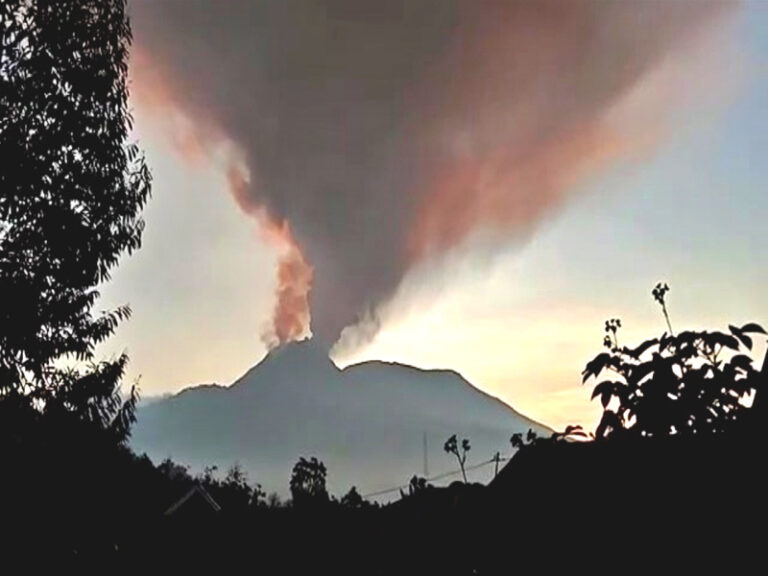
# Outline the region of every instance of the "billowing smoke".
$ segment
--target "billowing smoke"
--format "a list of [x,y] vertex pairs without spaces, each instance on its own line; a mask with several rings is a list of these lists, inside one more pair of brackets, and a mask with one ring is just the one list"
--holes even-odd
[[[189,150],[230,148],[225,164],[238,205],[258,219],[270,239],[281,249],[275,319],[267,339],[275,344],[306,335],[311,303],[312,332],[330,346],[346,326],[359,326],[349,341],[362,340],[377,330],[376,307],[390,297],[410,268],[428,259],[440,258],[479,231],[506,243],[523,241],[541,220],[561,206],[578,182],[657,137],[658,99],[642,97],[647,82],[679,52],[688,49],[719,22],[728,5],[701,0],[672,2],[391,0],[257,1],[164,0],[136,2],[133,11],[139,58],[134,59],[135,89],[149,106],[172,108],[187,136],[178,139]],[[672,93],[670,99],[694,97]]]
[[284,219],[278,222],[267,214],[265,210],[253,202],[250,196],[250,178],[235,164],[229,166],[228,173],[229,188],[241,209],[258,219],[261,231],[267,242],[279,250],[277,269],[277,282],[276,299],[271,326],[262,334],[262,340],[271,348],[282,343],[300,339],[309,335],[310,315],[308,296],[312,286],[313,270],[306,260],[292,232],[288,221]]

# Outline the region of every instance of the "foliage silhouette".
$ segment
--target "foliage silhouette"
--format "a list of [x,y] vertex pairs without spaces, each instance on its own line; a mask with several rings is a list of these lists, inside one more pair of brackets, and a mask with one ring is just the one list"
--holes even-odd
[[[137,145],[127,141],[132,122],[127,103],[128,50],[132,39],[125,0],[84,0],[76,2],[9,0],[0,3],[0,270],[0,462],[13,473],[0,476],[0,503],[7,526],[14,526],[12,539],[3,538],[7,548],[21,553],[25,550],[44,551],[57,558],[96,556],[95,551],[114,550],[126,527],[149,510],[163,508],[160,474],[148,461],[137,458],[125,447],[139,397],[134,387],[125,399],[119,390],[128,359],[126,355],[100,362],[94,352],[131,313],[127,306],[100,313],[95,308],[101,284],[106,283],[121,257],[139,248],[144,224],[140,214],[150,195],[151,177]],[[132,480],[148,489],[140,497],[133,493]]]
[[619,346],[617,332],[622,323],[616,319],[606,322],[604,346],[609,350],[598,355],[587,364],[582,374],[584,382],[596,380],[591,398],[599,398],[604,412],[595,434],[598,439],[628,435],[641,437],[722,433],[733,427],[747,408],[749,400],[757,391],[760,377],[749,354],[753,348],[752,334],[767,334],[760,325],[750,323],[741,327],[729,326],[729,333],[702,331],[683,331],[676,335],[672,334],[665,298],[669,288],[666,284],[658,284],[653,291],[654,299],[661,305],[669,332],[631,348]]
[[[573,441],[571,440],[583,441],[591,437],[582,429],[584,428],[580,425],[568,425],[563,432],[553,432],[550,439],[554,441]],[[593,435],[591,438],[594,439]]]
[[266,496],[259,484],[251,486],[248,481],[247,475],[240,464],[236,462],[228,469],[224,478],[220,480],[216,477],[217,466],[210,466],[205,468],[197,480],[226,511],[233,511],[237,513],[247,512],[263,504]]
[[674,335],[668,312],[666,305],[666,295],[670,289],[667,283],[657,283],[652,292],[653,297],[661,306],[666,323],[669,330],[669,334]]
[[11,414],[33,418],[42,413],[52,422],[73,421],[106,432],[117,443],[127,440],[137,400],[135,387],[124,402],[119,391],[127,356],[96,363],[93,348],[106,339],[131,312],[127,306],[95,315],[93,308],[99,296],[98,286],[108,280],[120,257],[139,248],[144,224],[139,214],[150,194],[151,176],[137,145],[126,141],[132,122],[127,103],[128,49],[132,38],[124,0],[86,0],[74,2],[7,0],[0,7],[0,178],[0,400]]
[[308,460],[303,457],[301,457],[294,467],[292,473],[290,481],[290,489],[294,505],[298,507],[309,506],[315,506],[329,502],[329,496],[326,487],[326,481],[327,471],[325,465],[314,456]]
[[511,436],[510,441],[511,444],[514,449],[518,450],[526,446],[532,445],[541,440],[533,429],[529,429],[526,433],[524,437],[522,433],[515,433]]
[[415,475],[410,479],[406,490],[400,489],[399,491],[401,499],[415,495],[431,487],[426,478]]
[[286,504],[277,492],[270,492],[266,497],[264,501],[264,506],[268,508],[272,508],[276,509],[281,508],[285,508]]
[[342,507],[353,509],[362,509],[371,505],[360,495],[355,486],[352,486],[348,492],[339,500]]
[[445,452],[454,454],[459,464],[464,482],[466,483],[467,479],[465,469],[465,465],[467,457],[467,454],[471,448],[470,443],[468,439],[462,439],[460,447],[459,445],[455,433],[445,442],[444,447]]

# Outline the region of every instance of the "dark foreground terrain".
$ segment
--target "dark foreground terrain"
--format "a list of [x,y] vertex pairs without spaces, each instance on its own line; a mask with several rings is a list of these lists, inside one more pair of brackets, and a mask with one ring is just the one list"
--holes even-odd
[[766,514],[765,436],[754,425],[728,436],[686,439],[634,440],[577,443],[545,440],[523,447],[489,486],[454,484],[447,488],[419,487],[391,505],[379,507],[356,501],[310,500],[292,505],[248,505],[215,491],[216,508],[195,494],[169,514],[167,510],[196,484],[188,478],[174,478],[161,468],[124,450],[91,448],[88,452],[71,450],[71,439],[49,439],[44,454],[15,451],[6,438],[5,462],[14,462],[2,475],[2,555],[8,561],[17,556],[35,570],[48,566],[150,573],[171,569],[173,573],[229,570],[274,574],[511,574],[530,569],[546,572],[584,568],[600,572],[646,569],[668,573],[717,568],[740,571],[761,566]]

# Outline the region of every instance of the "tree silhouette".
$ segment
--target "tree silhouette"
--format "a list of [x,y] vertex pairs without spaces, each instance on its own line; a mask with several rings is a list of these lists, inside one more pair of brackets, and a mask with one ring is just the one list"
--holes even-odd
[[454,454],[458,461],[464,482],[466,483],[467,479],[465,471],[465,465],[467,457],[467,454],[471,448],[470,444],[468,439],[462,439],[460,447],[459,445],[455,433],[445,442],[444,447],[445,452]]
[[232,513],[242,513],[259,506],[263,501],[265,494],[258,483],[252,486],[248,482],[247,474],[239,462],[235,462],[227,471],[223,479],[217,477],[218,466],[206,466],[201,474],[197,477],[197,481],[207,490],[222,507],[225,512]]
[[95,314],[99,285],[108,280],[120,257],[139,248],[144,224],[139,214],[150,194],[151,175],[136,145],[127,141],[132,122],[127,103],[127,62],[131,33],[124,0],[81,0],[77,2],[6,0],[0,5],[0,240],[0,401],[7,414],[48,414],[49,420],[72,421],[104,431],[121,443],[128,435],[137,399],[135,387],[124,402],[119,388],[128,358],[124,355],[106,362],[95,362],[93,349],[112,334],[119,323],[131,314],[127,306]]
[[266,497],[264,504],[267,508],[275,509],[282,508],[286,505],[285,504],[278,493],[274,492],[270,492]]
[[370,505],[359,493],[356,487],[352,486],[348,492],[341,498],[340,503],[343,507],[354,509],[364,508]]
[[315,505],[327,502],[329,498],[326,487],[326,479],[327,471],[325,465],[315,457],[308,460],[303,457],[301,457],[293,469],[290,481],[290,489],[294,505],[299,506]]
[[413,495],[432,487],[431,486],[426,478],[415,475],[410,478],[407,488],[406,492],[402,488],[399,490],[401,498],[405,498]]
[[198,476],[198,480],[202,483],[207,486],[213,485],[217,481],[216,474],[218,470],[218,466],[214,465],[204,466],[203,472]]
[[753,359],[749,356],[753,343],[751,334],[766,334],[761,326],[751,323],[741,327],[729,326],[729,333],[702,331],[683,331],[676,335],[672,334],[665,298],[669,288],[666,284],[658,284],[652,294],[661,305],[669,332],[644,342],[634,349],[619,346],[617,332],[621,324],[617,319],[606,322],[604,346],[608,349],[589,362],[583,372],[583,381],[596,380],[592,398],[600,398],[604,413],[595,434],[597,438],[625,435],[648,436],[686,435],[721,433],[730,428],[747,408],[749,399],[757,390],[759,374],[753,366]]

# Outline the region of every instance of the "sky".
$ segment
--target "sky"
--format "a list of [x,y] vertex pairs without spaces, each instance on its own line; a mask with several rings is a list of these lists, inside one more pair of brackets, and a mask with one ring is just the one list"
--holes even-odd
[[145,211],[146,227],[142,250],[124,260],[102,292],[103,307],[129,303],[134,315],[101,350],[106,355],[126,350],[130,357],[129,382],[138,379],[143,397],[171,393],[193,384],[233,382],[277,344],[314,333],[341,366],[369,359],[397,361],[425,368],[451,368],[528,416],[557,428],[578,422],[593,430],[600,411],[580,377],[584,365],[601,350],[604,320],[622,318],[621,342],[636,343],[662,333],[666,324],[650,292],[658,280],[670,283],[668,302],[673,327],[725,329],[729,323],[767,322],[768,265],[762,234],[768,217],[768,163],[768,3],[758,2],[390,2],[187,2],[135,0],[132,5],[135,40],[130,70],[135,131],[154,176],[153,197]]

